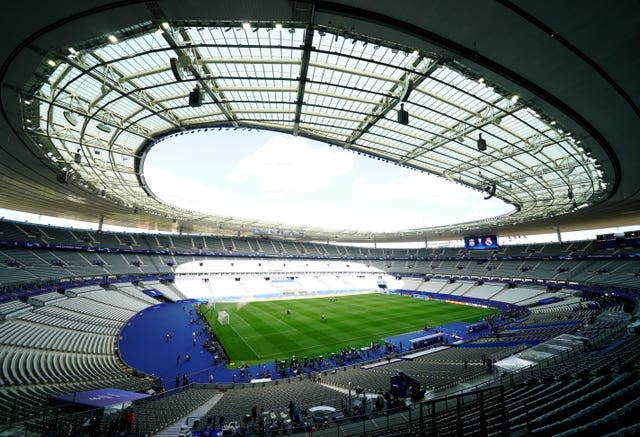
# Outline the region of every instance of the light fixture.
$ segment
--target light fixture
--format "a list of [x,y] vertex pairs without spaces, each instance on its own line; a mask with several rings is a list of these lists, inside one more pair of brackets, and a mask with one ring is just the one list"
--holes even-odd
[[111,34],[106,38],[112,43],[117,43],[118,41],[118,39],[115,35]]
[[403,125],[408,125],[409,123],[409,116],[408,111],[404,110],[404,104],[401,104],[401,108],[397,113],[397,122]]
[[283,27],[281,23],[276,23],[275,25],[275,29],[278,30],[282,30],[282,26]]
[[519,96],[517,95],[513,95],[511,98],[511,102],[513,103],[517,103],[518,99],[519,101]]
[[48,65],[52,67],[56,67],[57,64],[56,63],[53,59],[48,59],[47,62]]
[[251,26],[249,22],[244,22],[242,26],[246,31],[247,31],[251,30]]
[[68,49],[69,53],[73,55],[77,54],[77,52],[73,47],[69,47]]
[[96,125],[96,128],[105,133],[110,133],[111,131],[111,127],[108,125],[104,123],[101,122]]
[[189,106],[194,107],[198,107],[202,105],[203,97],[202,91],[199,86],[197,84],[189,95]]
[[162,28],[166,30],[169,30],[170,28],[170,26],[168,22],[162,22],[161,25]]
[[544,149],[545,145],[542,141],[539,141],[535,148],[532,150],[530,154],[532,155],[536,155],[542,151]]
[[477,142],[477,147],[478,151],[486,151],[487,149],[487,145],[486,141],[482,138],[482,133],[480,133]]
[[77,164],[81,164],[82,157],[80,153],[81,151],[81,150],[79,147],[74,155],[74,162]]
[[495,195],[496,191],[496,185],[494,184],[490,184],[492,185],[486,186],[484,191],[488,194],[484,197],[484,201],[485,200],[491,199]]
[[75,114],[69,111],[66,110],[62,112],[64,117],[72,126],[76,126],[78,122],[77,118],[76,118]]
[[63,184],[67,184],[68,182],[68,173],[66,172],[59,172],[61,173],[57,173],[56,178],[59,183]]

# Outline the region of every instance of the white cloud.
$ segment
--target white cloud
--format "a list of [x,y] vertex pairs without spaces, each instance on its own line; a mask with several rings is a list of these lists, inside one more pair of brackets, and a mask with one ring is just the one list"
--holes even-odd
[[220,189],[202,184],[193,179],[191,174],[181,175],[176,173],[175,170],[168,168],[160,168],[147,163],[144,168],[145,179],[156,196],[167,203],[187,209],[202,211],[207,212],[215,211],[220,204],[234,201],[234,196],[232,192],[227,189]]
[[[355,179],[352,184],[356,200],[363,203],[375,202],[380,206],[379,211],[371,220],[377,225],[377,229],[393,230],[443,225],[491,217],[508,212],[513,208],[498,199],[484,200],[483,194],[429,174],[413,172],[387,180],[377,180],[373,181],[363,178]],[[388,216],[384,213],[388,210],[395,211],[395,215]]]
[[442,178],[425,173],[411,172],[391,180],[380,179],[373,181],[362,178],[354,179],[353,186],[357,200],[366,201],[383,200],[394,201],[411,200],[412,204],[428,202],[430,204],[437,204],[443,202],[466,205],[473,197],[477,197],[478,193],[455,184]]
[[[369,161],[356,162],[357,156],[338,148],[330,148],[299,137],[276,135],[254,146],[252,153],[243,155],[222,149],[212,150],[203,147],[197,152],[198,160],[178,167],[175,157],[157,166],[145,164],[145,177],[158,197],[174,205],[217,215],[225,215],[283,223],[283,229],[289,224],[337,229],[355,229],[369,231],[391,231],[449,224],[494,216],[508,211],[509,207],[496,200],[483,201],[483,194],[431,175],[387,166],[371,166]],[[195,155],[186,151],[184,144],[181,149],[186,156]]]
[[336,149],[331,149],[325,146],[318,148],[314,147],[306,140],[300,137],[284,136],[277,136],[272,138],[252,154],[243,159],[229,175],[229,181],[236,184],[247,183],[255,180],[257,188],[264,198],[271,199],[278,199],[297,194],[314,193],[324,188],[337,178],[344,175],[353,168],[354,156]]

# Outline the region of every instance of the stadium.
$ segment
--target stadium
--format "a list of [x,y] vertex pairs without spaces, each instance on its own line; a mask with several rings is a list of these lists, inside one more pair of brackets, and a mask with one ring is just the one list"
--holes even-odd
[[[14,2],[3,8],[0,79],[0,208],[8,212],[0,221],[0,433],[4,435],[239,435],[415,436],[438,435],[637,435],[640,428],[638,293],[640,289],[640,180],[637,175],[640,104],[639,56],[640,8],[639,2],[425,1],[220,0],[215,1],[59,1],[54,3]],[[273,173],[294,194],[284,199],[291,209],[244,198],[237,205],[221,190],[214,196],[170,177],[180,155],[188,155],[191,173],[222,173],[217,164],[257,133],[289,140],[287,153],[307,160],[284,171],[263,156],[232,179],[237,186],[254,174]],[[316,210],[303,187],[318,184],[352,158],[369,162],[380,175],[375,184],[342,183],[342,190],[364,184],[374,226],[350,216],[338,199]],[[409,221],[403,206],[422,203],[421,192],[440,190],[445,203],[429,207],[440,222]],[[211,155],[187,150],[187,143],[218,137],[231,142]],[[441,181],[480,199],[447,216],[462,199],[441,188]],[[154,156],[164,147],[172,150],[169,166],[158,172]],[[381,170],[402,171],[410,185],[395,185]],[[169,201],[154,173],[178,194]],[[212,207],[180,203],[180,195]],[[541,235],[553,236],[545,242],[528,240]],[[568,238],[586,230],[588,237]],[[284,218],[271,212],[288,209]]]

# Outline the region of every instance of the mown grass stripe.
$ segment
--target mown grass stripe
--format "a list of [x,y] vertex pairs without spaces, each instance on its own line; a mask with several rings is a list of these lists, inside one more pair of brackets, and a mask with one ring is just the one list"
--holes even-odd
[[[496,312],[496,310],[457,305],[439,301],[430,301],[402,296],[373,293],[364,295],[356,295],[325,298],[260,301],[240,304],[234,303],[216,303],[216,310],[206,312],[207,318],[232,361],[250,364],[276,359],[288,359],[292,355],[324,354],[337,351],[344,347],[360,347],[389,336],[420,330],[426,324],[436,326],[456,321],[473,322]],[[226,310],[230,315],[230,325],[220,325],[217,321],[217,311]],[[323,314],[327,316],[327,323],[322,322]]]

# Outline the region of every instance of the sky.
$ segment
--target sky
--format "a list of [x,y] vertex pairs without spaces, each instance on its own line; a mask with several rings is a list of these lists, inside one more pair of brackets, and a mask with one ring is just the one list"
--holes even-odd
[[391,231],[441,225],[490,217],[510,212],[513,207],[495,198],[484,201],[484,194],[427,174],[393,165],[316,141],[280,133],[260,131],[209,130],[172,137],[155,145],[145,159],[144,174],[149,187],[160,199],[177,206],[203,212],[336,229],[355,229],[369,231]]

